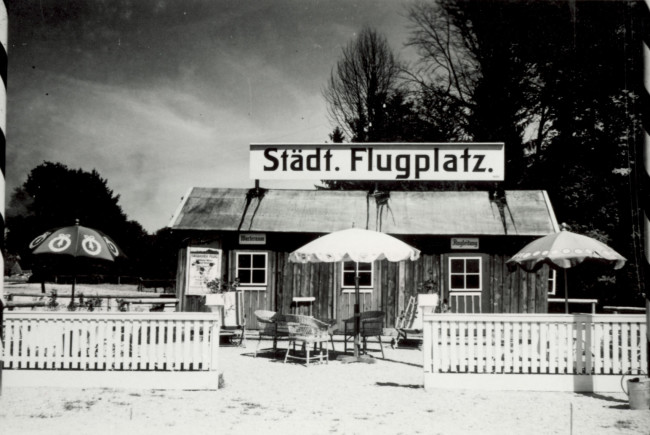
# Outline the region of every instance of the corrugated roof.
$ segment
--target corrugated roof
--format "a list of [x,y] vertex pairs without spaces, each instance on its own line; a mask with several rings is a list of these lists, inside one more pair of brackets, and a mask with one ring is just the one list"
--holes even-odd
[[385,205],[378,205],[374,197],[369,197],[365,191],[289,190],[266,190],[263,197],[247,199],[248,189],[204,188],[194,187],[186,196],[169,225],[174,230],[201,230],[326,233],[356,226],[383,231],[390,234],[467,235],[515,235],[538,236],[545,235],[556,230],[557,224],[545,191],[505,191],[505,202],[492,201],[488,192],[476,191],[393,192]]

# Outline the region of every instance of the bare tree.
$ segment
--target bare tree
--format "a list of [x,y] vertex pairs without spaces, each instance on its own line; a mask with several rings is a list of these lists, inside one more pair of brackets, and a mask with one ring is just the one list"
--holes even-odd
[[343,50],[341,58],[331,73],[329,81],[323,93],[328,106],[328,113],[331,119],[352,141],[359,142],[375,141],[382,136],[386,103],[398,88],[398,78],[401,68],[399,62],[393,54],[384,36],[369,28],[364,28]]
[[473,103],[473,94],[480,78],[480,66],[477,58],[478,44],[470,26],[462,19],[462,15],[453,2],[443,1],[434,3],[416,2],[408,8],[407,16],[410,22],[411,35],[406,45],[414,48],[420,57],[415,70],[411,71],[411,76],[424,91],[439,94],[441,91],[469,109]]

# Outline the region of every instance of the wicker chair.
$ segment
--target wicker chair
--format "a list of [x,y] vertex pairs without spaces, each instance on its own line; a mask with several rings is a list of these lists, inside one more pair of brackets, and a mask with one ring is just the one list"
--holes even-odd
[[274,355],[277,351],[277,342],[278,338],[287,338],[289,335],[286,325],[276,320],[280,316],[273,311],[263,310],[258,310],[254,312],[254,314],[257,320],[259,327],[259,340],[254,354],[255,358],[260,350],[261,340],[266,337],[273,340],[273,348]]
[[[383,348],[381,337],[383,333],[384,317],[384,311],[368,311],[360,313],[360,336],[363,342],[363,352],[367,354],[367,339],[373,337],[377,337],[380,346],[380,350],[382,354],[382,358],[385,358]],[[344,351],[347,352],[348,341],[354,339],[355,327],[355,317],[351,317],[351,318],[344,320]]]
[[[328,363],[329,359],[329,350],[327,344],[330,339],[331,325],[316,319],[310,316],[298,315],[282,315],[277,318],[279,324],[285,324],[289,332],[288,345],[284,360],[285,364],[289,358],[305,361],[307,367],[312,360],[316,360]],[[301,343],[301,351],[296,351],[296,343]],[[314,348],[314,355],[311,352],[312,343]]]

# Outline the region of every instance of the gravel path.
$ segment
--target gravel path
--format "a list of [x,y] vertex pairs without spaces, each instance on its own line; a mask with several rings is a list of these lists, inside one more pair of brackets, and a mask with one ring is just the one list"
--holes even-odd
[[516,434],[650,434],[650,411],[630,411],[625,393],[602,395],[563,393],[490,392],[465,390],[446,390],[424,391],[422,384],[421,352],[414,348],[394,350],[387,347],[385,360],[378,359],[375,364],[344,364],[336,360],[307,367],[294,363],[284,364],[267,353],[253,358],[257,340],[249,340],[246,348],[222,347],[221,366],[226,386],[218,391],[181,391],[90,389],[5,388],[0,399],[0,433],[7,434],[170,434],[251,434],[255,433],[278,434]]

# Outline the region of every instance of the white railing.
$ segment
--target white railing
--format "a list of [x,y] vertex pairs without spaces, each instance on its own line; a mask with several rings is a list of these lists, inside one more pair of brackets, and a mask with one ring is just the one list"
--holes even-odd
[[523,314],[501,315],[473,315],[425,314],[423,347],[427,364],[432,372],[460,373],[571,374],[621,375],[630,372],[646,371],[647,363],[647,345],[644,315],[549,315]]
[[472,292],[466,292],[452,291],[449,293],[450,301],[450,308],[453,313],[481,313],[481,293],[476,291]]
[[591,305],[591,313],[596,315],[596,308],[598,303],[598,299],[592,299],[570,298],[567,299],[563,298],[548,298],[548,302],[549,304],[553,303],[558,304],[576,304]]
[[207,313],[116,313],[4,312],[4,368],[11,369],[88,370],[99,371],[207,371],[216,370],[218,357],[219,335],[219,322],[217,316]]

